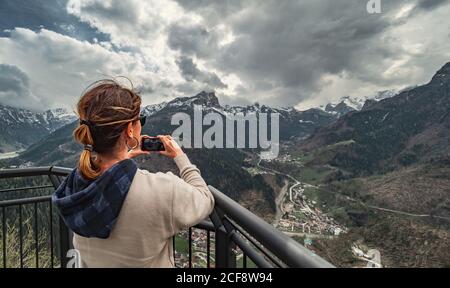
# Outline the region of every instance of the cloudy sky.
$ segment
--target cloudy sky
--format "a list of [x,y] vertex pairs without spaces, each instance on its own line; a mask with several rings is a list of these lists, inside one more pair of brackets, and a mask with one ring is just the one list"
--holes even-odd
[[145,105],[166,101],[178,96],[192,96],[203,90],[215,90],[222,104],[249,104],[255,102],[276,106],[295,106],[301,110],[326,103],[347,95],[363,97],[385,89],[397,89],[428,82],[435,71],[450,60],[450,0],[381,0],[382,14],[368,14],[366,8],[367,0],[306,0],[288,1],[266,0],[178,0],[34,0],[0,0],[0,104],[36,109],[44,109],[62,106],[72,108],[86,86],[95,80],[120,75],[127,76],[141,92]]

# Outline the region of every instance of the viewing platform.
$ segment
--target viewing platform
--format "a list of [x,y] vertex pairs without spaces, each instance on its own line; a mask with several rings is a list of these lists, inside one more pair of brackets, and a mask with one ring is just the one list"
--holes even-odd
[[[194,226],[179,235],[173,237],[174,258],[177,267],[196,267],[245,268],[254,267],[269,268],[274,267],[285,268],[289,267],[312,268],[333,268],[331,264],[272,226],[212,186],[208,186],[215,199],[215,207],[209,218]],[[72,246],[72,233],[66,226],[53,206],[51,200],[51,195],[72,169],[53,166],[7,169],[0,169],[0,201],[1,225],[0,236],[0,266],[5,268],[14,267],[70,267],[68,253]],[[187,247],[177,247],[186,239]]]

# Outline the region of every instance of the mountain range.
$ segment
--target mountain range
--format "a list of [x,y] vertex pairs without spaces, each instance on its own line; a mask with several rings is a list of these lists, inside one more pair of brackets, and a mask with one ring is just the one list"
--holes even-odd
[[[292,132],[287,128],[280,136],[284,138],[294,137],[304,137],[308,135],[316,128],[333,121],[351,111],[361,110],[365,104],[374,103],[378,101],[395,95],[395,90],[387,90],[375,94],[375,95],[363,97],[353,97],[347,96],[343,97],[338,101],[304,111],[299,111],[292,107],[277,109],[256,103],[252,105],[240,106],[220,105],[218,99],[214,93],[201,92],[197,95],[190,97],[180,97],[170,101],[144,106],[141,112],[149,117],[163,110],[183,109],[183,106],[194,104],[216,109],[215,112],[223,113],[272,112],[277,112],[283,117],[290,120],[282,123],[296,124]],[[0,153],[5,153],[19,150],[21,151],[45,137],[59,128],[69,124],[77,119],[75,112],[65,108],[60,108],[50,109],[43,112],[37,112],[32,110],[8,106],[0,104],[0,146]],[[324,113],[322,113],[316,110],[320,110]]]
[[335,107],[343,104],[352,110],[361,110],[367,101],[373,101],[377,102],[384,99],[393,97],[397,94],[403,90],[390,89],[392,90],[386,90],[377,92],[373,95],[360,97],[344,96],[334,102],[329,103],[326,105],[322,105],[318,107],[325,111],[329,111]]
[[74,113],[64,108],[51,109],[43,112],[37,112],[26,109],[17,108],[9,106],[0,105],[0,153],[3,153],[27,148],[30,145],[36,142],[57,129],[74,121],[76,117]]
[[334,166],[339,167],[355,175],[373,174],[374,172],[394,170],[400,166],[408,166],[420,161],[430,160],[434,157],[447,157],[449,151],[450,136],[449,132],[450,124],[450,62],[444,66],[434,75],[429,83],[404,91],[393,97],[389,97],[365,107],[360,111],[354,111],[344,115],[332,124],[318,131],[307,141],[303,143],[301,147],[305,152],[309,152],[319,147],[327,147],[334,146],[336,153],[329,153],[323,160]]

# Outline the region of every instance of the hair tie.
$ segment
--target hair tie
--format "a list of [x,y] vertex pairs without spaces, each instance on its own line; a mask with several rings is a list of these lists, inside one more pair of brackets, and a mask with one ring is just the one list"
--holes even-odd
[[89,144],[85,144],[84,146],[84,150],[86,150],[92,152],[93,152],[93,145]]
[[83,126],[83,124],[88,126],[89,127],[95,126],[94,125],[94,123],[88,120],[81,120],[81,118],[79,122],[81,126],[82,124]]

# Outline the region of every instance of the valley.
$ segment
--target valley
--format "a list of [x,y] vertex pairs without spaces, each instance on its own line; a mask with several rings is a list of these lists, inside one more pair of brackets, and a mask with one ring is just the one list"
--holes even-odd
[[26,150],[24,149],[20,149],[20,150],[8,152],[2,153],[0,153],[0,159],[6,159],[13,158],[17,156],[22,152]]
[[325,214],[316,205],[315,201],[310,200],[304,193],[306,188],[316,187],[315,186],[301,181],[289,174],[261,165],[262,158],[256,159],[256,167],[261,170],[284,176],[287,180],[287,186],[284,186],[277,198],[277,213],[273,224],[278,229],[292,236],[304,236],[314,238],[328,237],[339,234],[346,231],[345,227],[340,225],[330,217]]

